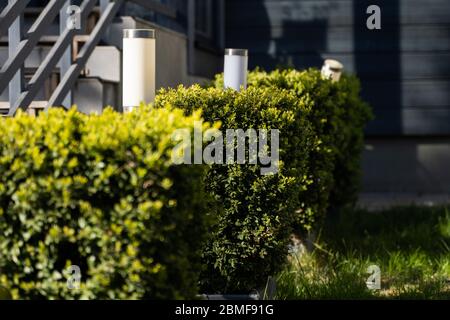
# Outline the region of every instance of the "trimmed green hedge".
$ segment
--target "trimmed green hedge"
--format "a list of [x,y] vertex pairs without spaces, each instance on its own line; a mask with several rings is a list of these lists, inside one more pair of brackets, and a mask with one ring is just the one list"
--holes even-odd
[[[360,99],[358,79],[346,75],[337,83],[322,79],[318,70],[304,71],[287,70],[270,72],[256,71],[249,73],[249,88],[241,92],[223,89],[220,75],[214,83],[217,88],[183,87],[159,91],[153,108],[143,106],[137,111],[123,115],[107,110],[100,116],[87,116],[74,111],[53,110],[36,118],[21,115],[12,119],[0,119],[0,287],[8,288],[15,298],[151,298],[155,299],[192,298],[200,285],[202,292],[238,293],[261,287],[270,275],[275,274],[284,267],[291,234],[295,231],[309,231],[317,225],[330,209],[337,209],[355,201],[359,184],[359,165],[363,142],[363,128],[371,116],[370,108]],[[225,134],[227,129],[278,129],[280,137],[278,174],[262,175],[263,164],[174,165],[172,151],[180,145],[172,136],[176,129],[187,129],[192,135],[196,121],[204,121],[203,130],[213,123]],[[67,282],[68,275],[63,272],[71,265],[79,265],[82,275],[80,289],[68,289]]]
[[[174,144],[171,139],[174,130],[180,128],[193,130],[193,121],[201,119],[198,112],[186,118],[180,110],[155,110],[146,107],[125,116],[107,109],[101,116],[87,116],[74,111],[52,110],[35,118],[24,115],[0,120],[0,286],[8,288],[14,298],[32,299],[39,298],[55,299],[88,298],[136,299],[141,298],[164,299],[192,298],[197,292],[200,249],[208,227],[209,216],[204,213],[204,199],[201,185],[204,174],[204,166],[172,165],[171,155]],[[64,272],[71,264],[81,267],[81,289],[69,289],[67,285],[68,274]]]
[[286,257],[296,210],[302,207],[299,194],[308,188],[309,183],[307,178],[309,155],[318,141],[307,119],[310,111],[293,95],[287,91],[271,88],[260,89],[255,87],[240,93],[230,90],[224,90],[212,88],[204,89],[197,85],[189,88],[180,87],[176,89],[163,90],[157,95],[155,107],[164,107],[170,105],[183,109],[189,114],[195,110],[202,109],[204,120],[212,122],[220,121],[223,129],[280,129],[280,164],[279,173],[274,175],[261,175],[261,165],[244,164],[222,165],[211,165],[205,181],[205,189],[213,196],[217,203],[218,222],[212,232],[213,237],[205,249],[204,258],[206,269],[202,272],[203,289],[208,292],[244,292],[264,285],[268,275],[273,275],[283,267]]
[[[307,204],[308,209],[300,214],[299,228],[308,230],[327,213],[329,209],[335,210],[347,205],[351,205],[355,203],[360,186],[361,171],[360,162],[364,144],[364,127],[373,117],[370,107],[360,98],[360,82],[355,76],[344,74],[339,82],[334,83],[329,80],[322,78],[319,70],[313,69],[301,71],[288,69],[269,72],[257,70],[248,73],[248,86],[262,88],[273,87],[288,90],[299,99],[302,104],[311,111],[308,118],[320,140],[320,145],[314,150],[310,158],[309,170],[309,178],[312,182],[309,188],[301,197]],[[219,88],[223,87],[223,75],[218,75],[213,85]]]

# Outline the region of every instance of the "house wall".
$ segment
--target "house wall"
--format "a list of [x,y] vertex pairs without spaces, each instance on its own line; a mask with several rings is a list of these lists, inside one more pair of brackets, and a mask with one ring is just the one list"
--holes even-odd
[[366,147],[363,156],[363,168],[364,176],[363,183],[365,187],[365,191],[371,193],[378,193],[385,192],[389,193],[418,194],[446,194],[450,197],[450,137],[442,137],[438,138],[428,137],[400,137],[391,139],[379,138],[369,138],[366,142]]
[[146,21],[142,19],[130,17],[121,17],[111,28],[109,34],[109,39],[112,45],[114,45],[120,50],[122,49],[123,29],[130,28],[152,28],[156,30],[156,88],[176,87],[181,84],[188,85],[197,82],[203,83],[208,79],[193,75],[188,72],[188,64],[187,60],[188,54],[188,42],[187,37],[183,34],[160,26],[154,23]]
[[[248,48],[250,53],[250,69],[259,66],[269,70],[279,66],[294,66],[298,68],[320,67],[325,58],[339,59],[345,66],[346,71],[357,74],[362,82],[362,95],[373,107],[376,118],[367,128],[367,144],[363,159],[364,191],[374,193],[384,192],[418,194],[429,193],[450,193],[450,1],[445,0],[239,0],[226,0],[226,47]],[[381,7],[381,30],[367,30],[367,7],[373,3]]]
[[[372,104],[377,118],[369,126],[367,132],[370,136],[390,135],[450,135],[450,1],[446,0],[248,0],[227,0],[226,42],[228,47],[242,47],[250,49],[250,67],[261,66],[270,70],[278,65],[293,65],[299,68],[314,66],[320,67],[324,58],[335,58],[343,62],[347,71],[357,73],[363,84],[363,96]],[[373,31],[366,28],[366,9],[370,4],[377,4],[381,9],[382,29]]]
[[[220,0],[212,0],[213,8],[213,13],[209,15],[212,23],[211,28],[211,33],[210,38],[204,38],[196,32],[195,37],[192,67],[189,71],[189,75],[208,78],[213,78],[215,74],[221,70],[223,57],[223,52],[220,47],[219,42],[219,33],[218,26],[220,21],[218,8],[214,7]],[[122,8],[120,15],[132,17],[140,21],[146,21],[165,30],[171,30],[184,36],[188,35],[188,21],[191,17],[188,17],[188,0],[166,0],[162,3],[177,10],[177,14],[176,18],[172,18],[147,10],[143,10],[141,6],[128,2]],[[198,19],[197,15],[195,18]]]

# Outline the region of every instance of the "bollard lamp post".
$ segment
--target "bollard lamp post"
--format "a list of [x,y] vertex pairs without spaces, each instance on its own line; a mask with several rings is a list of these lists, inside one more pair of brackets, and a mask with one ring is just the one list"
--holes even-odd
[[247,85],[248,56],[248,50],[244,49],[225,49],[224,66],[224,89],[231,88],[238,91],[242,88],[246,89]]
[[343,64],[336,60],[330,59],[324,60],[324,64],[321,71],[322,77],[326,79],[331,79],[332,82],[337,82],[339,81],[342,74],[344,68]]
[[155,98],[156,66],[156,49],[155,30],[151,29],[125,29],[123,40],[123,108],[124,112],[128,112],[139,106],[142,103],[149,103],[153,102]]

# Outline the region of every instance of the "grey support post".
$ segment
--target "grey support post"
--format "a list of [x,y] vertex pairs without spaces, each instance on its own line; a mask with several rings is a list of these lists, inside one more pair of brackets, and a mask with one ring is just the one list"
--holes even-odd
[[[10,27],[8,31],[9,51],[9,58],[13,57],[17,54],[20,44],[23,39],[24,31],[24,18],[23,13],[20,13],[16,19]],[[18,70],[12,79],[9,84],[9,100],[10,108],[14,105],[19,98],[21,93],[24,89],[24,64]],[[9,0],[9,4],[14,2],[17,0]]]
[[[73,46],[71,41],[67,48],[64,52],[62,57],[60,61],[60,79],[62,79],[69,69],[72,64],[72,48]],[[68,20],[70,16],[69,8],[71,4],[71,0],[66,0],[66,2],[62,8],[60,12],[60,35],[64,34],[64,32],[68,26]],[[64,99],[62,103],[65,108],[70,108],[72,105],[72,91],[70,90],[67,95]]]

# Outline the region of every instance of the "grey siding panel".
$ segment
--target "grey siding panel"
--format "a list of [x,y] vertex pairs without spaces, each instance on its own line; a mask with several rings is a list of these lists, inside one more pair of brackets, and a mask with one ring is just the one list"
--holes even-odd
[[[450,121],[450,113],[448,108],[436,108],[420,109],[408,108],[401,110],[401,114],[397,114],[397,108],[395,107],[376,110],[376,117],[369,125],[369,130],[375,131],[380,135],[392,135],[392,132],[397,132],[400,126],[403,135],[420,136],[450,136],[450,131],[449,123]],[[394,118],[400,122],[393,121]]]
[[[450,80],[414,80],[410,81],[403,81],[399,84],[393,81],[376,81],[362,82],[362,94],[365,100],[369,102],[374,108],[375,120],[370,123],[368,127],[368,132],[374,132],[377,134],[390,135],[394,134],[413,135],[450,135],[450,110],[449,106],[450,94]],[[402,100],[402,109],[395,103]],[[400,90],[401,96],[397,96]]]
[[[284,25],[288,21],[295,21],[299,22],[314,21],[318,23],[325,20],[328,25],[337,26],[353,25],[354,21],[353,8],[354,4],[352,0],[235,0],[227,0],[230,20],[234,26],[256,26],[267,27],[265,19],[258,19],[262,16],[267,18],[272,27],[279,27]],[[447,24],[450,20],[449,0],[401,0],[397,1],[389,0],[368,1],[362,0],[355,0],[363,3],[367,1],[367,6],[371,4],[378,4],[382,9],[383,24],[386,25],[401,23],[402,24]],[[398,2],[399,12],[398,12],[396,3]],[[400,13],[400,19],[398,19],[398,13]]]
[[403,109],[403,131],[405,134],[416,135],[429,135],[430,133],[433,135],[450,135],[450,112],[448,108],[444,108],[440,109],[429,109],[425,110],[417,109]]
[[[297,68],[320,67],[325,58],[335,58],[344,63],[346,71],[357,74],[362,80],[362,95],[374,108],[376,119],[369,126],[367,133],[373,135],[450,135],[450,0],[444,0],[297,0],[227,0],[227,46],[247,48],[250,50],[250,68],[259,66],[269,70],[279,66],[293,66]],[[366,27],[366,8],[373,3],[381,7],[382,30],[369,31]]]
[[[280,47],[289,52],[308,52],[325,49],[329,52],[338,53],[348,53],[354,51],[354,26],[341,26],[337,27],[327,26],[325,30],[319,26],[306,24],[302,26],[272,27],[269,34],[265,32],[262,34],[260,27],[248,27],[244,29],[232,26],[228,28],[228,35],[238,47],[250,46],[255,53],[266,52],[268,47],[276,48]],[[446,51],[450,51],[450,25],[426,25],[422,26],[412,25],[407,25],[402,28],[400,38],[400,44],[397,38],[398,29],[391,26],[387,26],[383,28],[384,41],[372,41],[372,39],[362,39],[358,45],[358,52],[390,52],[398,48],[402,51],[411,52],[423,52]],[[321,36],[317,36],[324,32],[326,35],[325,42]]]
[[383,80],[391,80],[396,79],[400,75],[403,80],[426,79],[445,79],[449,78],[450,72],[450,52],[434,53],[404,53],[400,55],[401,65],[402,67],[400,71],[396,70],[398,59],[394,57],[391,53],[364,53],[358,55],[360,66],[355,66],[355,54],[348,54],[324,52],[311,53],[293,52],[285,53],[281,52],[277,54],[278,59],[271,59],[264,54],[251,49],[250,54],[250,69],[263,65],[267,68],[271,69],[281,65],[286,65],[293,64],[297,67],[301,68],[305,68],[313,66],[320,67],[324,59],[331,58],[337,59],[343,63],[347,72],[357,73],[360,78],[364,80],[376,79]]
[[392,103],[392,98],[400,86],[401,98],[403,108],[417,108],[425,110],[436,108],[446,108],[449,106],[450,96],[450,80],[418,80],[408,81],[402,80],[399,86],[398,82],[379,81],[373,82],[362,82],[363,92],[363,96],[371,103],[375,106],[376,110],[384,109],[387,107],[396,107]]

